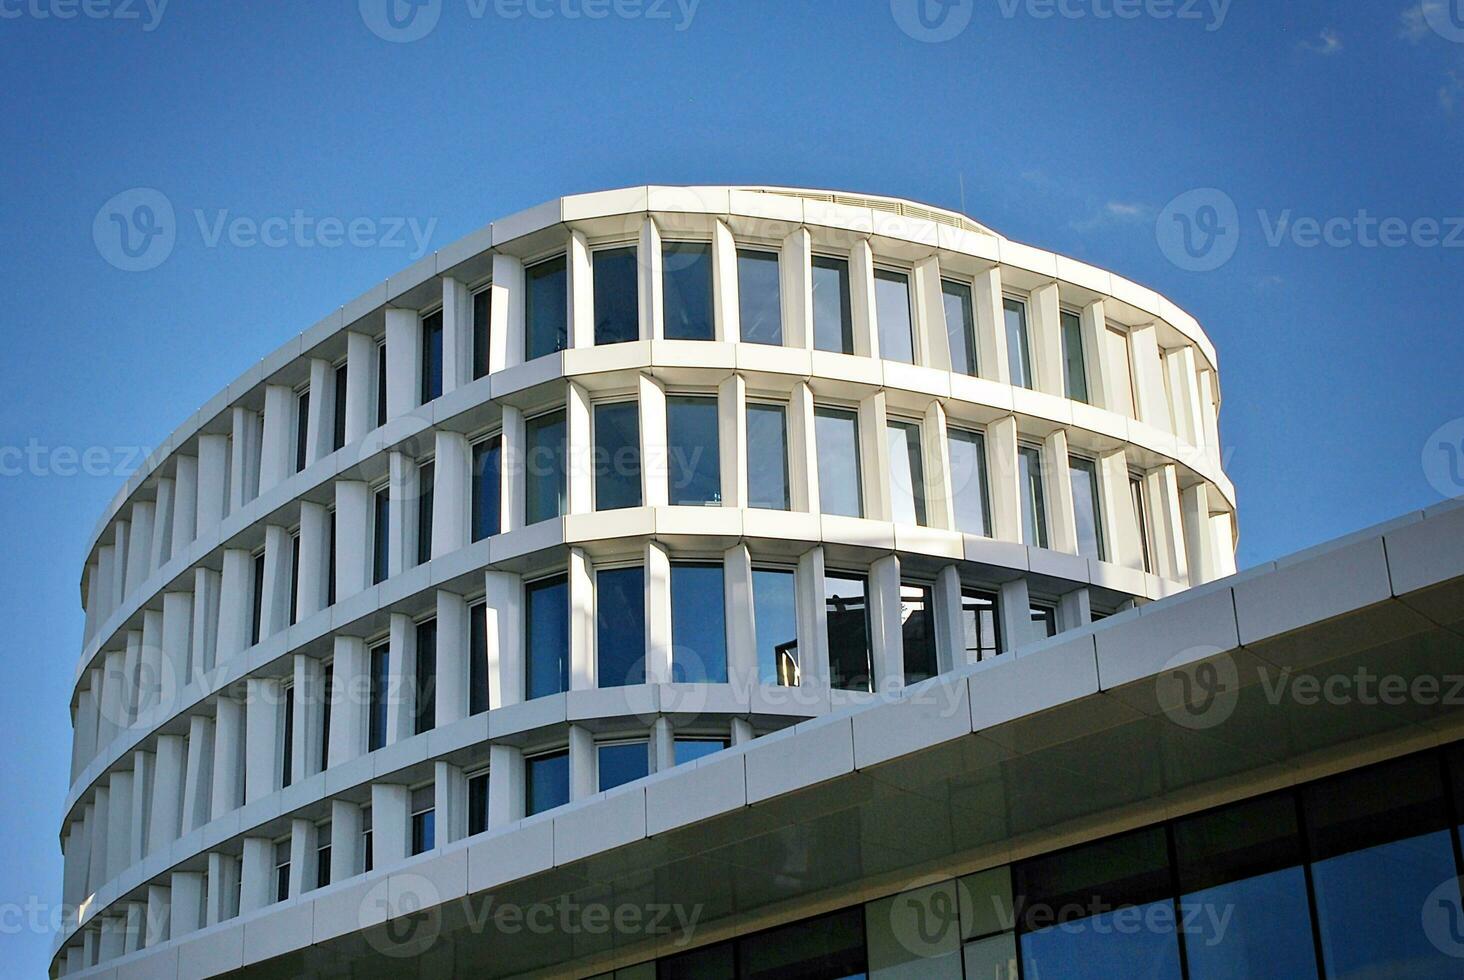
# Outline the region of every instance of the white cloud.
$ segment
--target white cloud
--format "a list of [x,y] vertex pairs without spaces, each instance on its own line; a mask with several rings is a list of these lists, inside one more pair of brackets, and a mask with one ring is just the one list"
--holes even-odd
[[1111,224],[1135,222],[1145,220],[1154,213],[1154,209],[1148,204],[1131,202],[1109,201],[1090,217],[1070,223],[1073,229],[1082,232],[1090,231]]
[[1304,49],[1323,56],[1328,56],[1340,53],[1345,48],[1340,36],[1335,29],[1329,27],[1321,30],[1316,41],[1303,41],[1301,45]]

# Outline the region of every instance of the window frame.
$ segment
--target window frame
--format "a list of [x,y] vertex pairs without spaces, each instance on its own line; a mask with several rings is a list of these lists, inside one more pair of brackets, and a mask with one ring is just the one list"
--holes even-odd
[[[835,402],[815,402],[813,409],[813,439],[815,454],[815,463],[819,485],[819,514],[863,519],[867,512],[864,490],[863,467],[862,427],[858,407],[850,407],[843,403]],[[825,490],[827,485],[821,465],[823,458],[819,448],[818,423],[820,415],[827,417],[839,416],[848,418],[853,424],[853,444],[854,450],[853,471],[856,479],[855,496],[858,513],[850,515],[829,511],[824,504],[827,498]]]
[[[1033,373],[1031,331],[1031,305],[1029,296],[1004,290],[1002,297],[1002,325],[1003,335],[1007,342],[1007,357],[1008,381],[1011,386],[1036,391],[1036,380]],[[1011,334],[1007,323],[1008,303],[1013,303],[1020,307],[1020,336],[1022,340],[1019,355],[1011,350]],[[1012,374],[1014,359],[1019,357],[1025,382],[1019,382]]]
[[975,284],[962,277],[941,274],[940,285],[942,301],[941,309],[942,315],[946,322],[946,333],[949,352],[949,339],[951,328],[946,310],[947,285],[955,286],[965,291],[966,301],[966,309],[969,314],[969,319],[964,318],[961,327],[968,353],[967,364],[958,368],[954,363],[950,363],[950,370],[954,373],[974,378],[981,377],[980,368],[979,336],[975,305]]
[[[599,347],[635,342],[641,339],[641,285],[640,278],[641,260],[638,240],[628,239],[621,241],[608,241],[596,244],[589,249],[589,264],[591,275],[591,321],[593,346]],[[599,333],[599,310],[598,295],[599,279],[596,258],[600,254],[615,251],[630,251],[633,269],[632,282],[635,293],[635,327],[633,336],[619,340],[601,340]]]
[[826,263],[822,268],[829,269],[832,262],[843,266],[843,294],[840,308],[841,320],[841,347],[837,349],[820,346],[818,342],[818,327],[817,304],[813,304],[813,313],[809,328],[811,350],[850,355],[857,355],[857,343],[854,332],[852,295],[853,291],[851,257],[847,254],[841,255],[833,252],[813,251],[810,258],[809,271],[810,293],[814,288],[820,262]]
[[[900,428],[908,432],[913,431],[913,443],[906,442],[907,459],[904,464],[910,467],[911,485],[910,489],[914,521],[913,527],[930,527],[930,510],[925,475],[927,471],[923,420],[898,414],[887,413],[885,422],[886,450],[894,449],[890,442],[891,430]],[[892,459],[888,470],[891,523],[902,523],[894,516],[895,490],[895,467]],[[913,459],[908,455],[913,450]]]
[[[418,320],[419,346],[418,381],[418,407],[429,404],[446,393],[445,360],[445,348],[447,337],[444,306],[438,304],[419,313]],[[428,359],[435,353],[438,377],[435,395],[433,391],[431,366]],[[435,327],[428,326],[435,319]],[[435,352],[433,338],[435,332]]]
[[565,292],[567,297],[570,289],[569,280],[570,263],[568,251],[560,249],[536,258],[530,262],[523,263],[524,305],[523,359],[525,363],[560,352],[572,346],[573,339],[569,323],[567,302],[561,313],[563,320],[563,346],[535,353],[533,328],[532,285],[535,281],[535,271],[557,261],[562,264],[562,274],[565,280]]
[[[1021,510],[1022,543],[1027,546],[1048,549],[1051,544],[1050,520],[1048,513],[1047,475],[1043,463],[1043,449],[1041,445],[1019,440],[1017,450],[1019,493],[1018,503]],[[1021,461],[1025,457],[1035,461],[1035,468],[1030,462],[1026,481],[1021,478]],[[1037,540],[1028,540],[1027,525],[1029,502],[1034,534]]]
[[1109,530],[1103,516],[1102,461],[1080,452],[1070,452],[1068,457],[1069,481],[1074,503],[1074,529],[1076,535],[1077,523],[1077,487],[1072,485],[1072,472],[1080,468],[1091,474],[1091,503],[1097,555],[1083,554],[1081,541],[1077,542],[1079,556],[1098,561],[1109,561],[1110,551],[1106,539]]
[[[713,342],[717,340],[717,325],[716,266],[715,243],[710,239],[674,237],[661,239],[661,308],[662,337],[667,340]],[[705,249],[707,271],[707,303],[706,310],[708,335],[704,337],[689,337],[671,336],[668,328],[670,323],[668,300],[671,291],[667,288],[667,261],[668,248],[673,249],[680,246],[697,246]]]
[[[607,397],[593,401],[590,406],[591,492],[591,510],[595,512],[607,512],[645,506],[645,478],[640,403],[637,393]],[[637,472],[635,502],[606,507],[601,504],[600,467],[600,409],[626,405],[633,405],[636,428],[636,439],[634,445]],[[613,471],[614,461],[610,459],[605,462]]]
[[[880,359],[913,365],[922,365],[924,361],[918,328],[913,268],[900,266],[889,262],[878,262],[873,265],[872,288],[874,296],[875,327],[880,351]],[[884,320],[879,311],[879,281],[889,281],[893,278],[903,280],[905,294],[910,356],[908,360],[900,357],[892,357],[886,349]]]
[[[1063,304],[1059,309],[1059,331],[1060,349],[1063,377],[1063,394],[1069,400],[1092,405],[1092,387],[1089,376],[1090,372],[1082,322],[1082,312]],[[1073,389],[1071,367],[1072,357],[1070,353],[1068,332],[1066,328],[1067,317],[1077,318],[1076,349],[1077,358],[1082,369],[1082,397],[1075,396]]]

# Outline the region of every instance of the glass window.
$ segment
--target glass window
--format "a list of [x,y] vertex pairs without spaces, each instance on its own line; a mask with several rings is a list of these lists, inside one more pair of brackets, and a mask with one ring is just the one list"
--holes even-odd
[[748,936],[738,942],[739,980],[838,980],[842,978],[863,978],[867,972],[863,906],[848,909]]
[[897,524],[926,525],[926,507],[920,431],[919,424],[892,420],[887,423],[887,439],[890,473],[892,519]]
[[774,685],[797,686],[802,682],[798,655],[795,572],[787,569],[754,569],[752,574],[753,588],[753,611],[760,683]]
[[664,335],[666,339],[714,340],[712,296],[711,244],[702,242],[668,242],[663,244],[663,283]]
[[830,661],[830,684],[833,689],[873,691],[871,680],[870,639],[866,597],[866,580],[862,577],[826,574],[824,582],[827,631]]
[[253,555],[252,582],[251,646],[259,643],[261,639],[262,622],[264,601],[264,587],[265,553],[263,549]]
[[318,771],[324,772],[329,766],[331,719],[333,704],[336,697],[333,662],[327,662],[323,667],[322,692],[322,703],[320,715]]
[[786,410],[782,405],[762,403],[749,403],[746,408],[748,492],[748,507],[787,510],[791,507],[788,466]]
[[343,362],[334,369],[332,436],[333,451],[341,448],[345,445],[346,437],[348,378],[348,364]]
[[289,590],[289,614],[288,621],[290,625],[294,625],[298,620],[298,602],[300,587],[300,531],[296,528],[291,537],[291,556]]
[[414,732],[420,734],[435,728],[437,636],[437,624],[435,619],[416,624],[416,636],[414,706]]
[[384,425],[387,419],[387,370],[386,343],[383,341],[376,346],[376,423],[378,427]]
[[1108,362],[1114,373],[1114,388],[1117,398],[1117,404],[1107,406],[1113,411],[1132,417],[1136,416],[1131,364],[1129,335],[1127,331],[1109,326],[1106,331],[1108,346]]
[[1080,315],[1064,311],[1060,313],[1062,349],[1065,379],[1065,389],[1067,398],[1086,403],[1090,401],[1086,373],[1086,364],[1083,346]]
[[527,332],[525,347],[525,359],[529,360],[564,349],[567,345],[567,288],[566,257],[561,255],[528,267],[525,271],[526,301],[525,311]]
[[736,967],[736,949],[734,943],[730,941],[667,957],[658,961],[656,965],[656,980],[738,980],[739,976]]
[[721,502],[718,402],[715,397],[689,396],[667,397],[669,502],[673,505],[715,505]]
[[528,584],[525,589],[526,597],[526,690],[528,700],[568,690],[569,648],[568,600],[567,577],[561,575]]
[[502,478],[501,461],[501,438],[496,436],[473,446],[471,501],[472,515],[472,540],[476,541],[498,534],[500,530]]
[[703,683],[727,683],[724,574],[722,564],[676,563],[671,566],[672,635],[673,681]]
[[567,804],[569,800],[569,761],[567,752],[561,751],[526,759],[526,814],[531,816]]
[[675,765],[680,766],[714,754],[727,748],[729,744],[727,739],[707,738],[688,738],[674,738],[674,757]]
[[308,422],[310,399],[310,391],[306,389],[299,392],[296,399],[296,418],[294,471],[299,473],[307,466]]
[[525,468],[526,474],[526,523],[531,524],[561,516],[565,511],[566,481],[566,428],[564,411],[559,410],[529,420],[526,424]]
[[602,792],[647,776],[649,772],[649,750],[647,741],[603,743],[596,746],[598,791]]
[[443,389],[443,320],[442,311],[438,310],[423,317],[421,321],[421,351],[420,404],[426,404],[441,396]]
[[1056,614],[1056,609],[1052,606],[1033,604],[1030,608],[1030,621],[1038,627],[1037,631],[1041,636],[1049,638],[1054,636],[1058,633]]
[[594,306],[594,341],[597,346],[638,340],[639,336],[638,262],[636,248],[631,246],[598,250],[592,253]]
[[594,405],[594,444],[593,461],[595,510],[608,510],[640,506],[642,502],[640,439],[639,426],[639,404],[636,400]]
[[937,675],[939,670],[935,638],[932,588],[924,585],[903,584],[901,588],[901,627],[904,679],[905,684],[913,684]]
[[1018,458],[1023,524],[1023,542],[1031,546],[1046,548],[1048,544],[1045,505],[1045,495],[1040,448],[1020,445]]
[[491,299],[492,289],[485,287],[473,295],[473,353],[473,380],[486,376],[490,371],[490,359]]
[[857,413],[851,411],[829,408],[820,408],[815,410],[815,438],[817,453],[820,508],[823,513],[855,517],[863,517]]
[[1027,388],[1033,387],[1031,374],[1026,305],[1022,301],[1008,298],[1004,300],[1004,314],[1005,328],[1008,351],[1008,363],[1011,384]]
[[417,527],[417,547],[416,564],[423,564],[431,560],[433,513],[435,490],[435,466],[433,462],[427,462],[419,465],[418,474]]
[[984,437],[982,433],[952,427],[948,429],[948,443],[949,463],[956,529],[965,533],[990,537],[989,508]]
[[317,827],[317,838],[315,888],[322,888],[330,884],[331,838],[331,823],[326,823]]
[[435,847],[435,809],[431,808],[411,814],[411,855],[418,855],[431,850]]
[[289,897],[290,855],[291,842],[287,839],[275,843],[274,848],[275,872],[275,902],[285,902]]
[[386,486],[374,493],[373,506],[373,584],[379,584],[387,579],[389,572],[389,553],[390,549],[389,490]]
[[1131,474],[1129,479],[1130,495],[1139,538],[1143,568],[1145,572],[1153,572],[1148,533],[1148,511],[1145,499],[1144,480],[1141,475]]
[[294,758],[293,745],[295,702],[295,689],[293,685],[285,689],[282,723],[283,735],[281,742],[282,763],[281,768],[281,787],[289,787],[293,781]]
[[1000,623],[998,613],[998,599],[996,595],[972,589],[962,589],[962,623],[967,662],[978,662],[1000,654]]
[[488,826],[489,773],[485,771],[470,775],[467,780],[467,834],[474,835],[485,832]]
[[824,256],[813,256],[812,261],[812,288],[814,327],[814,347],[821,350],[852,354],[854,349],[848,261]]
[[949,280],[942,280],[942,298],[952,370],[972,376],[978,375],[978,366],[972,291],[969,285]]
[[638,567],[596,570],[595,578],[597,686],[606,688],[645,683],[645,599],[644,570]]
[[336,601],[337,576],[336,563],[336,512],[333,507],[329,512],[328,523],[327,550],[327,593],[326,602],[327,606],[333,606]]
[[383,643],[370,650],[369,698],[370,712],[368,718],[368,750],[377,750],[386,745],[388,699],[390,679],[390,650],[388,644]]
[[469,618],[469,715],[475,715],[489,710],[489,692],[487,654],[487,603],[479,603],[471,607]]
[[1106,557],[1103,539],[1103,529],[1099,497],[1097,465],[1095,461],[1080,457],[1069,457],[1069,471],[1075,514],[1075,524],[1079,556],[1102,561]]
[[778,252],[739,249],[737,253],[740,325],[741,341],[746,342],[779,345],[784,343],[781,319],[781,292]]
[[876,269],[874,275],[876,319],[879,336],[880,357],[910,363],[914,361],[909,279],[906,274],[889,270]]

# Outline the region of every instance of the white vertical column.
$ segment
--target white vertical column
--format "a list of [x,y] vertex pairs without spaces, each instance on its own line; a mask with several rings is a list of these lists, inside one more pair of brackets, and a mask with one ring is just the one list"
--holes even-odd
[[245,708],[234,698],[221,696],[216,703],[216,715],[214,729],[214,748],[212,766],[211,819],[216,819],[238,808],[243,800],[244,776],[244,746]]
[[131,858],[133,772],[129,771],[112,773],[109,783],[109,811],[106,823],[107,834],[106,853],[106,879],[111,880],[128,868]]
[[223,663],[250,647],[252,630],[253,573],[253,557],[248,551],[240,549],[226,549],[223,554],[223,566],[220,589],[219,636],[217,647],[217,661]]
[[436,594],[437,623],[436,630],[436,672],[435,725],[439,727],[453,723],[467,717],[469,705],[469,659],[470,629],[468,606],[466,600],[458,594],[439,589]]
[[294,598],[298,620],[302,622],[325,608],[328,596],[329,576],[329,515],[324,505],[313,501],[300,501],[299,562],[297,593]]
[[246,914],[263,908],[272,903],[274,891],[274,842],[268,838],[258,837],[247,837],[243,839],[240,867],[240,915]]
[[211,851],[208,856],[206,895],[206,925],[211,926],[234,916],[237,912],[233,905],[235,886],[239,881],[239,860],[233,856]]
[[173,518],[175,507],[175,481],[171,478],[162,478],[158,481],[154,511],[153,531],[148,562],[149,575],[163,567],[171,558],[173,553],[172,546]]
[[98,609],[98,624],[103,623],[115,610],[121,599],[116,592],[114,586],[115,547],[109,544],[98,546],[97,574],[91,589],[97,595]]
[[124,655],[123,678],[124,705],[123,726],[128,727],[135,724],[139,717],[138,711],[140,702],[142,663],[142,630],[133,630],[126,633],[126,651]]
[[1107,561],[1142,571],[1143,566],[1142,544],[1132,501],[1126,453],[1122,448],[1099,457],[1098,468],[1101,487],[1099,496],[1106,542]]
[[830,683],[830,668],[825,597],[823,592],[825,568],[823,547],[815,547],[799,556],[795,577],[797,600],[797,638],[802,686],[815,691],[826,690]]
[[675,748],[674,731],[670,719],[661,715],[653,721],[650,732],[649,749],[651,771],[656,772],[665,771],[675,767]]
[[309,402],[305,425],[306,446],[305,451],[305,463],[307,467],[333,452],[333,421],[331,414],[333,407],[334,368],[330,361],[322,358],[312,358],[309,363]]
[[276,678],[251,677],[246,680],[247,696],[244,778],[245,784],[244,804],[251,803],[272,793],[279,788],[279,761],[281,757],[280,741],[282,725],[281,707],[284,702],[282,682]]
[[460,433],[438,430],[435,435],[435,465],[431,556],[437,558],[467,546],[470,542],[471,514],[471,470],[472,450],[467,438]]
[[502,406],[502,421],[501,442],[502,478],[500,483],[502,532],[506,533],[524,527],[526,518],[525,457],[525,442],[526,434],[523,413],[518,409],[506,404]]
[[467,284],[445,275],[442,279],[443,303],[443,394],[448,393],[471,382],[473,370],[473,337],[472,330],[473,300]]
[[434,814],[436,844],[439,848],[447,844],[464,839],[467,835],[467,780],[463,769],[444,760],[434,762]]
[[670,561],[666,547],[652,540],[645,545],[645,563],[646,606],[645,613],[646,648],[645,670],[647,683],[670,683],[673,675],[672,626],[670,586]]
[[129,594],[126,583],[129,559],[130,523],[124,520],[114,521],[113,557],[111,587],[111,594],[114,598],[115,607],[119,608],[125,604]]
[[522,261],[512,256],[496,252],[492,257],[492,275],[490,307],[490,372],[496,372],[524,362],[526,325],[525,316],[525,276]]
[[954,506],[954,491],[950,474],[947,417],[941,402],[933,400],[924,416],[920,429],[924,485],[919,490],[923,490],[926,507],[926,520],[930,527],[945,530],[956,530]]
[[90,831],[88,890],[92,894],[112,879],[108,871],[108,844],[111,813],[109,783],[100,780],[95,791],[87,823]]
[[169,887],[150,884],[147,888],[147,897],[143,943],[147,947],[152,947],[166,941],[169,937],[172,902]]
[[639,375],[638,383],[642,487],[642,501],[647,506],[665,506],[669,503],[668,476],[668,445],[665,392],[661,384],[649,375]]
[[972,287],[978,366],[982,378],[1001,383],[1011,384],[1006,338],[1002,283],[999,266],[976,274]]
[[1220,442],[1218,430],[1218,395],[1215,385],[1215,373],[1207,369],[1198,370],[1197,386],[1200,405],[1200,416],[1203,444],[1212,454],[1217,464],[1221,461],[1222,448]]
[[414,734],[415,684],[416,631],[414,622],[406,614],[394,613],[390,615],[390,654],[388,664],[386,744],[393,744]]
[[291,572],[293,553],[292,537],[286,528],[268,524],[265,528],[265,555],[262,591],[260,637],[262,641],[287,628],[289,624]]
[[318,842],[318,830],[313,821],[306,819],[293,819],[291,823],[290,846],[290,868],[288,877],[287,892],[290,899],[298,898],[315,885],[315,859]]
[[586,799],[596,794],[598,790],[596,774],[596,752],[593,734],[590,729],[580,725],[570,724],[568,731],[568,751],[570,800],[574,802]]
[[420,318],[417,310],[387,308],[385,312],[387,353],[387,420],[391,421],[418,408],[421,365],[421,341]]
[[753,572],[750,551],[745,543],[739,543],[724,553],[724,604],[726,619],[726,632],[728,680],[734,690],[740,694],[751,691],[759,681],[753,601]]
[[641,339],[661,340],[664,336],[663,291],[663,261],[661,233],[654,220],[647,216],[643,222],[638,247],[640,334]]
[[150,573],[148,565],[151,549],[154,509],[152,502],[138,502],[132,506],[129,528],[128,558],[123,593],[129,595],[146,581]]
[[985,434],[992,534],[995,539],[1012,542],[1022,541],[1021,498],[1017,463],[1018,443],[1017,422],[1015,416],[1008,416],[988,425]]
[[163,597],[163,606],[161,614],[161,669],[158,694],[162,703],[173,704],[180,690],[188,682],[188,666],[192,648],[192,630],[194,614],[192,593],[184,592],[166,592]]
[[1010,652],[1040,638],[1037,629],[1031,621],[1030,596],[1026,579],[1020,578],[1002,584],[999,589],[998,604],[998,615],[1000,619],[1002,639],[1002,653]]
[[1070,554],[1077,554],[1076,520],[1072,492],[1067,438],[1064,431],[1060,429],[1053,431],[1043,442],[1041,454],[1046,502],[1046,512],[1050,548]]
[[1210,520],[1210,510],[1207,484],[1200,483],[1183,490],[1181,494],[1181,507],[1185,546],[1188,563],[1189,581],[1193,587],[1218,578],[1214,550],[1214,535]]
[[212,818],[212,794],[214,781],[215,721],[205,716],[194,715],[189,717],[189,732],[186,745],[186,762],[180,824],[180,834],[186,834],[198,828]]
[[566,386],[566,469],[567,511],[572,514],[584,514],[593,510],[592,488],[593,478],[592,460],[591,407],[590,396],[583,386],[570,381]]
[[951,360],[941,287],[941,277],[938,259],[933,256],[914,262],[911,277],[911,290],[915,363],[941,370],[951,370]]
[[810,232],[805,228],[799,228],[785,238],[780,249],[779,271],[780,275],[781,311],[785,345],[794,348],[811,349],[813,345],[813,326],[811,268],[812,256]]
[[1134,390],[1137,400],[1136,411],[1139,419],[1148,424],[1167,431],[1172,431],[1172,426],[1163,379],[1163,374],[1155,325],[1151,323],[1132,328],[1129,333],[1133,371]]
[[99,751],[105,751],[119,732],[127,723],[125,653],[121,651],[111,651],[104,656],[101,682],[98,745]]
[[585,235],[579,231],[571,231],[566,259],[568,309],[568,343],[571,348],[588,348],[594,346],[593,271],[591,252]]
[[1222,578],[1236,573],[1235,550],[1235,532],[1234,515],[1229,512],[1218,514],[1211,514],[1210,521],[1213,537],[1212,543],[1215,578]]
[[1089,385],[1089,399],[1095,407],[1116,410],[1122,403],[1121,395],[1114,389],[1119,380],[1115,369],[1106,356],[1108,348],[1106,316],[1103,299],[1097,299],[1086,305],[1080,313],[1080,330]]
[[816,513],[820,512],[820,498],[818,478],[818,464],[814,431],[815,422],[813,394],[808,384],[800,380],[793,383],[788,408],[788,442],[791,509],[795,512]]
[[339,603],[366,589],[370,583],[370,556],[368,550],[371,522],[372,503],[370,489],[364,481],[342,480],[335,483],[336,513],[335,551],[336,555],[336,598]]
[[331,883],[341,882],[359,873],[363,863],[362,845],[363,823],[361,807],[353,802],[337,799],[331,801],[331,838],[330,879]]
[[1186,346],[1163,353],[1163,364],[1169,380],[1168,388],[1173,401],[1174,429],[1177,435],[1191,445],[1201,448],[1206,446],[1204,426],[1198,383],[1198,374],[1192,347]]
[[520,575],[510,572],[489,570],[485,572],[487,660],[490,708],[495,709],[524,701],[523,589]]
[[210,535],[226,514],[229,497],[229,474],[230,464],[229,437],[221,434],[201,434],[198,438],[196,512],[196,526],[192,536],[195,540]]
[[867,519],[887,521],[892,519],[889,482],[890,474],[889,448],[886,422],[885,393],[880,391],[861,400],[858,409],[858,417],[863,513]]
[[975,651],[968,653],[965,642],[962,589],[958,568],[948,564],[939,570],[932,593],[933,611],[932,609],[939,673],[946,673],[958,667],[975,662]]
[[215,665],[219,638],[221,634],[221,600],[222,578],[220,573],[210,568],[200,567],[194,570],[192,609],[192,620],[188,678],[189,683],[213,669]]
[[851,249],[849,259],[849,282],[853,339],[853,352],[857,355],[877,358],[881,356],[876,310],[875,287],[872,249],[866,239],[855,243]]
[[296,654],[293,659],[293,672],[294,690],[291,746],[293,781],[297,783],[321,771],[321,743],[324,718],[325,680],[325,665],[321,660],[302,654]]
[[740,340],[740,320],[736,246],[732,231],[720,217],[714,222],[712,248],[712,280],[714,339],[721,342],[736,342]]
[[1028,299],[1029,329],[1035,389],[1059,397],[1065,397],[1064,370],[1062,352],[1059,286],[1054,282],[1039,287],[1031,291]]
[[259,493],[265,493],[292,475],[295,455],[295,394],[291,388],[281,385],[267,385],[265,389],[265,406],[262,424],[261,457],[259,472]]
[[229,514],[237,513],[258,495],[261,465],[261,421],[258,414],[241,406],[235,406],[231,413],[232,432],[230,446]]
[[1092,623],[1090,591],[1086,588],[1079,588],[1060,596],[1056,612],[1059,632],[1080,628]]
[[871,636],[871,656],[874,678],[874,689],[880,693],[900,690],[904,685],[903,644],[900,592],[900,565],[897,555],[888,555],[873,562],[869,569],[867,598]]
[[569,684],[571,690],[592,690],[598,685],[595,640],[595,616],[593,574],[591,563],[582,548],[570,548],[569,553],[567,575],[569,598],[569,645],[570,657]]
[[1145,477],[1152,538],[1150,545],[1156,574],[1173,581],[1188,582],[1189,575],[1176,470],[1172,463],[1151,470]]
[[719,454],[722,502],[724,507],[744,507],[747,499],[747,485],[746,384],[741,375],[734,374],[719,384],[718,391]]
[[156,778],[155,755],[152,751],[138,750],[133,753],[133,782],[131,823],[128,842],[128,865],[133,866],[142,861],[148,852],[149,822],[152,816],[152,802]]
[[525,814],[525,765],[522,752],[518,747],[502,743],[491,743],[490,748],[488,826],[490,830],[498,829],[523,818]]
[[347,353],[345,441],[349,444],[357,442],[376,426],[373,407],[376,378],[375,353],[376,347],[374,339],[367,335],[355,332],[346,332]]
[[185,784],[187,772],[187,739],[180,735],[159,735],[157,739],[151,808],[146,851],[147,856],[160,853],[181,835]]
[[170,938],[179,938],[197,930],[202,924],[202,909],[205,874],[198,872],[174,871],[171,876]]
[[368,653],[364,639],[352,636],[337,635],[334,639],[332,676],[335,698],[332,708],[328,750],[328,765],[334,767],[359,757],[366,752],[367,736],[366,693],[369,674]]
[[389,868],[401,863],[407,857],[410,831],[410,790],[406,786],[373,782],[371,786],[372,812],[372,845],[373,869]]
[[388,518],[389,543],[388,554],[388,576],[395,576],[413,565],[417,554],[416,543],[416,507],[419,496],[419,472],[415,461],[404,452],[392,451],[389,457],[389,485]]

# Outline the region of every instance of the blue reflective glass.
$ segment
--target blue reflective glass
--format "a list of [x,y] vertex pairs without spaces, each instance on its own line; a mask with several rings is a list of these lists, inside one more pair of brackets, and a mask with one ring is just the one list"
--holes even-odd
[[472,530],[473,540],[476,541],[499,533],[501,520],[502,470],[501,465],[501,440],[496,437],[473,447],[472,498],[471,502],[473,525]]
[[688,242],[672,242],[663,244],[663,285],[664,335],[667,339],[714,340],[712,301],[711,249],[710,243]]
[[913,363],[913,343],[911,325],[909,279],[905,274],[886,270],[875,270],[875,294],[876,318],[879,337],[880,354],[881,358]]
[[1181,978],[1174,905],[1168,898],[1140,905],[1125,907],[1083,918],[1067,920],[1021,936],[1020,942],[1023,976],[1054,980],[1086,980],[1097,977]]
[[1228,980],[1232,978],[1291,977],[1316,977],[1316,969],[1304,870],[1294,867],[1191,893],[1181,899],[1181,913],[1185,928],[1185,947],[1190,980]]
[[566,428],[564,411],[558,411],[529,420],[525,425],[526,521],[530,524],[560,516],[565,510],[566,476]]
[[598,790],[602,792],[649,775],[649,760],[648,743],[641,741],[637,742],[597,745]]
[[637,340],[639,336],[638,266],[636,249],[631,247],[598,250],[593,253],[594,341],[596,346]]
[[598,687],[605,688],[645,683],[645,601],[643,568],[600,569],[595,575],[596,645]]
[[795,573],[790,570],[754,569],[753,574],[753,611],[760,683],[797,687],[801,680],[797,640]]
[[974,310],[971,287],[965,284],[943,279],[942,284],[942,298],[952,371],[974,376],[978,374],[974,324]]
[[679,766],[713,754],[727,748],[726,740],[712,739],[679,738],[674,741],[675,764]]
[[785,510],[790,509],[790,495],[787,450],[786,411],[782,405],[750,403],[746,411],[747,444],[748,507]]
[[642,501],[641,484],[641,464],[638,402],[631,401],[596,405],[594,412],[594,448],[592,462],[594,477],[594,501],[596,510],[609,510],[640,506]]
[[373,560],[373,584],[379,584],[387,579],[389,572],[390,535],[389,526],[389,491],[383,488],[374,495]]
[[854,353],[848,264],[845,260],[819,256],[812,258],[812,281],[815,349],[845,353]]
[[425,404],[441,396],[443,388],[443,316],[440,310],[421,318],[421,354],[420,403]]
[[563,575],[533,583],[525,588],[526,610],[526,697],[531,699],[566,691],[568,686],[569,638],[567,580]]
[[667,398],[668,461],[669,501],[672,505],[696,505],[719,504],[721,500],[718,406],[716,397],[678,396]]
[[567,285],[566,258],[561,255],[525,269],[526,301],[525,313],[527,329],[525,358],[531,359],[565,349],[567,345]]
[[671,567],[673,679],[678,682],[702,682],[725,683],[727,679],[725,636],[725,602],[722,565],[677,563]]
[[745,342],[779,345],[783,344],[783,333],[781,319],[781,298],[778,253],[752,250],[739,250],[737,254],[740,327],[740,339]]
[[567,804],[569,800],[569,762],[567,753],[559,752],[526,760],[527,775],[526,784],[526,815],[534,815]]
[[834,409],[818,409],[815,414],[815,438],[817,454],[820,507],[822,513],[855,517],[862,517],[862,503],[857,415],[853,412]]

